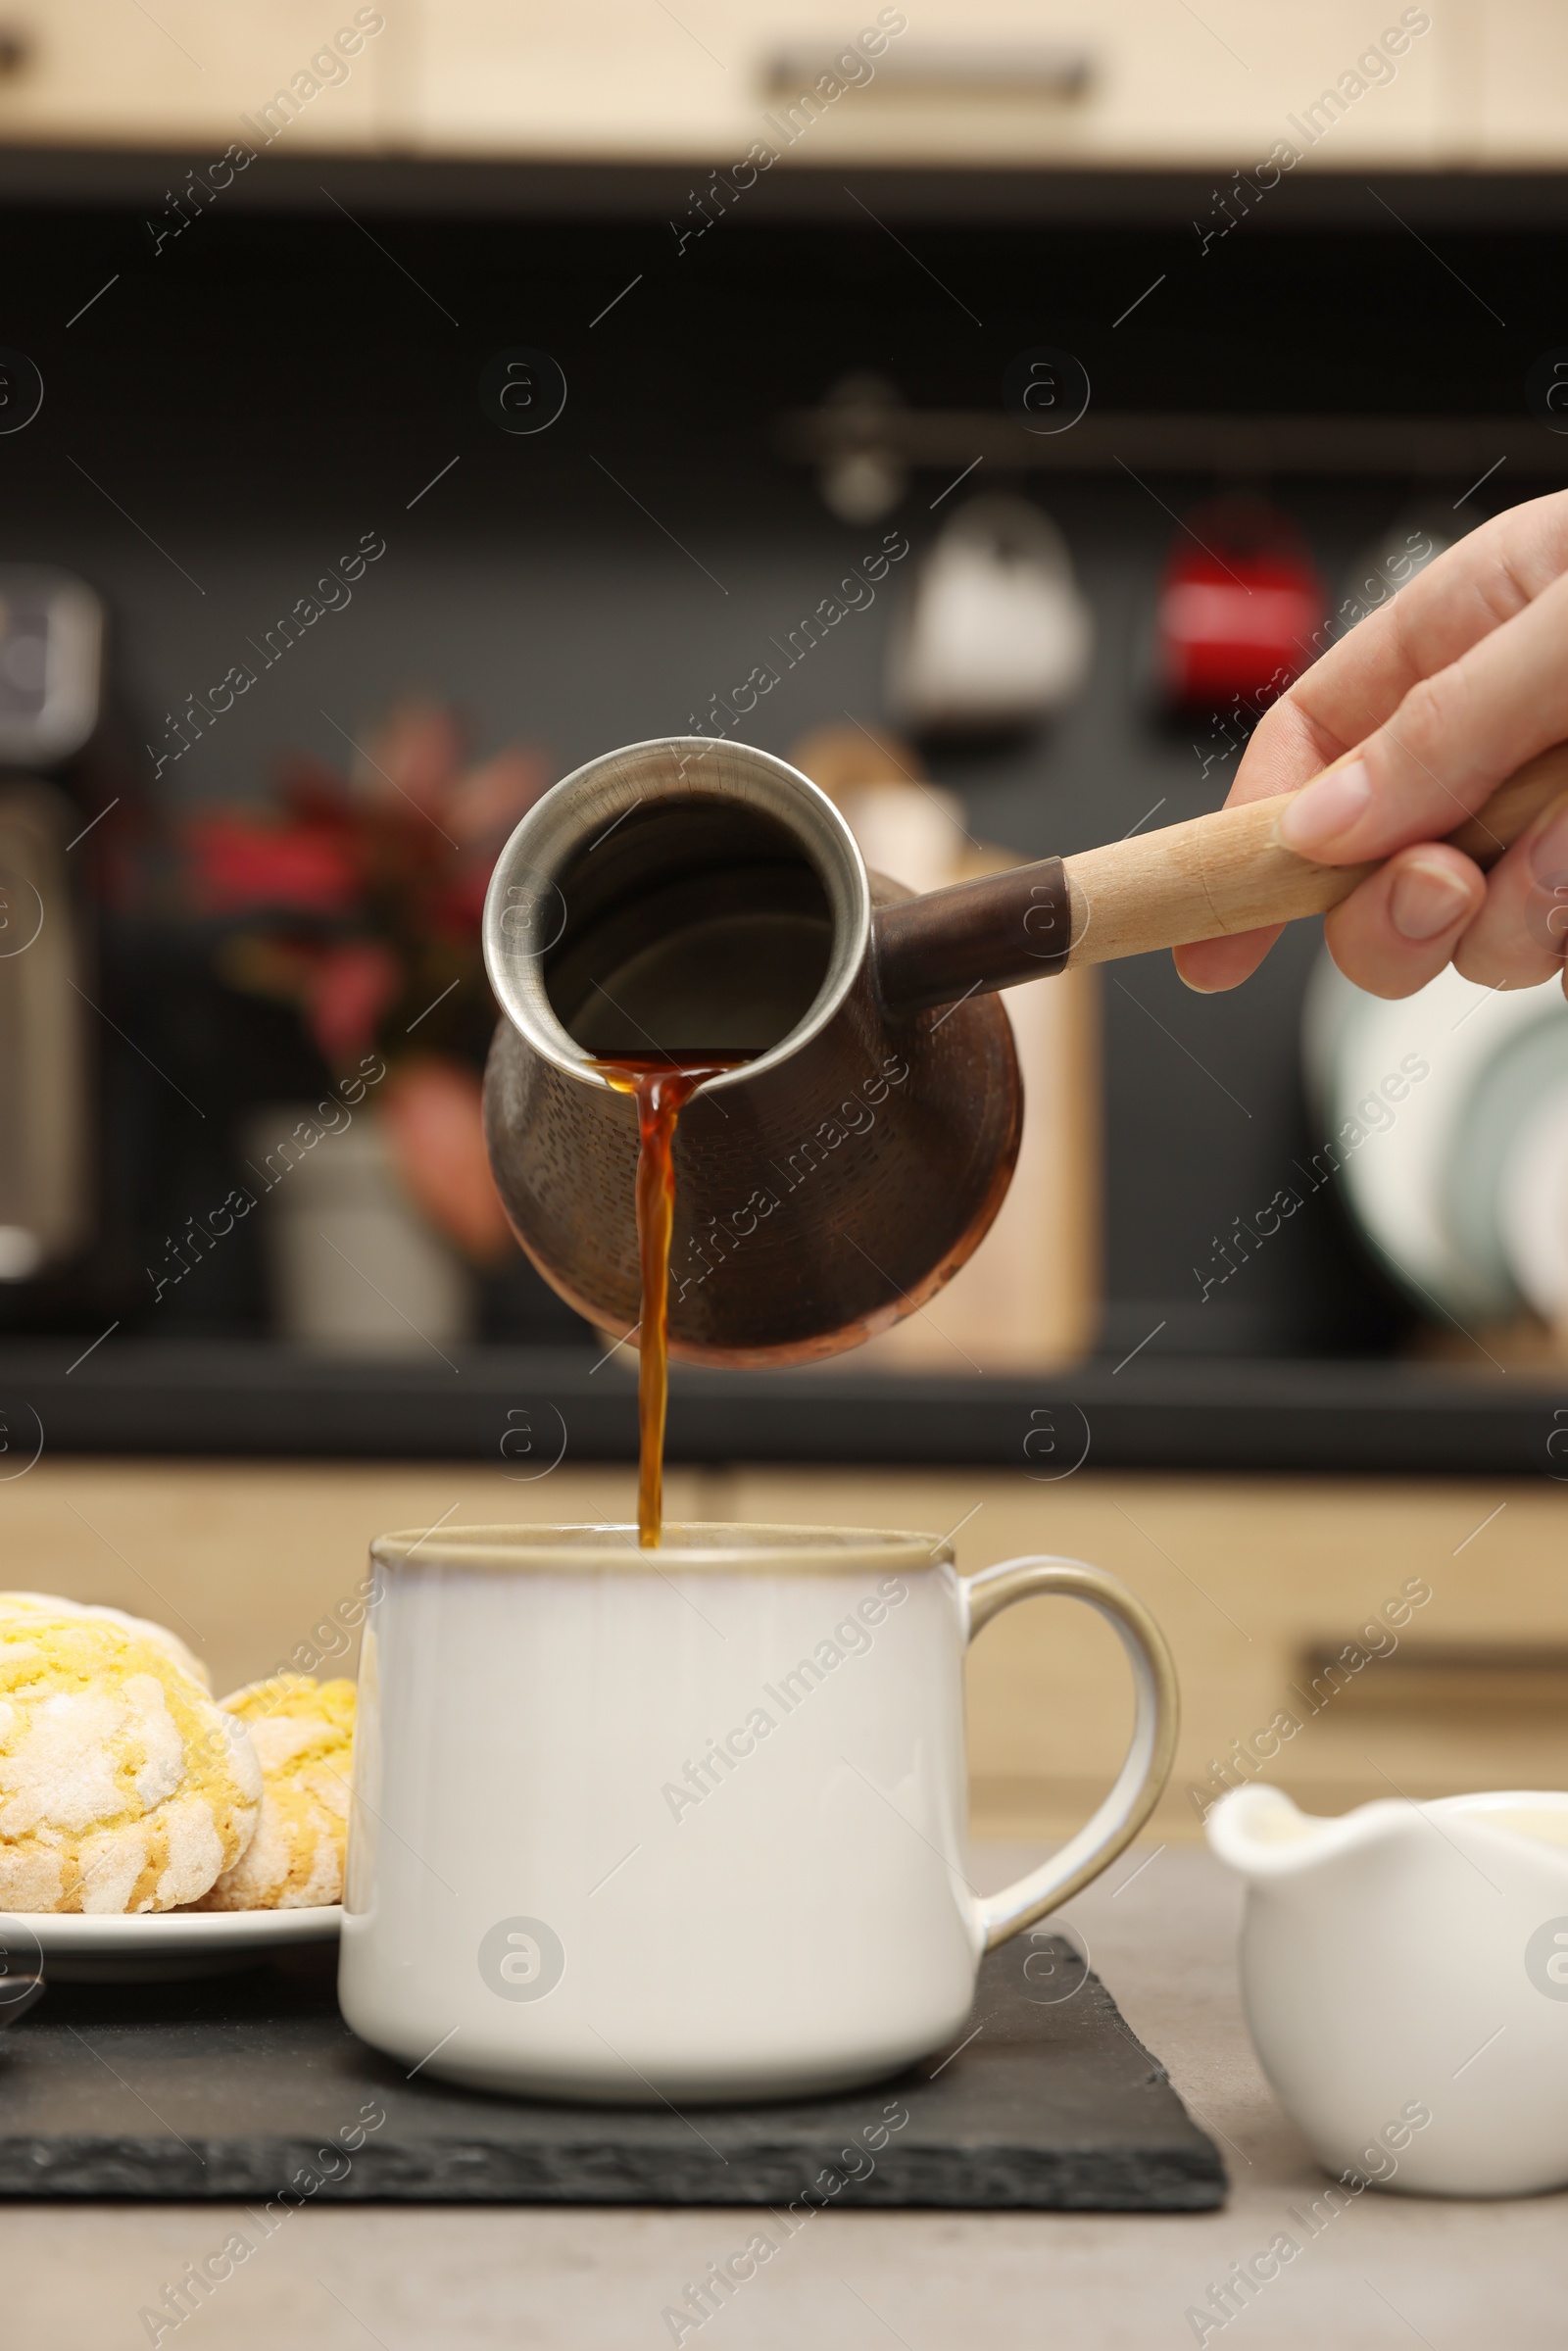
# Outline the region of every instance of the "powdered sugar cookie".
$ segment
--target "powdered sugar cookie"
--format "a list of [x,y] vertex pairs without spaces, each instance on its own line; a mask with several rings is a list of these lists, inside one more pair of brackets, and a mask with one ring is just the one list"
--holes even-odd
[[114,1621],[114,1611],[52,1610],[38,1594],[26,1606],[0,1612],[0,1911],[137,1912],[170,1909],[195,1901],[244,1851],[255,1832],[262,1790],[260,1769],[246,1734],[172,1660],[166,1646]]
[[0,1613],[36,1612],[84,1616],[111,1622],[158,1645],[205,1690],[211,1692],[211,1673],[206,1665],[173,1631],[160,1624],[106,1604],[86,1603],[34,1592],[0,1592]]
[[337,1903],[341,1898],[355,1711],[355,1685],[344,1678],[319,1684],[307,1675],[283,1674],[233,1692],[221,1704],[244,1721],[261,1766],[264,1789],[259,1825],[249,1846],[196,1906],[205,1909],[297,1908]]

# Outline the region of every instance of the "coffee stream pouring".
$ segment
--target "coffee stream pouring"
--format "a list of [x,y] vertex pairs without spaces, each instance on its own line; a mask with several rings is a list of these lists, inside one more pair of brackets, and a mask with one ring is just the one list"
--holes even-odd
[[[1276,842],[1281,798],[1229,809],[1062,860],[1051,858],[915,898],[866,868],[846,821],[822,792],[776,757],[740,745],[679,737],[642,743],[593,760],[563,780],[524,816],[497,861],[484,915],[485,962],[502,1010],[486,1076],[486,1137],[498,1188],[518,1240],[553,1288],[597,1325],[630,1334],[642,1314],[636,1211],[637,1109],[604,1073],[606,1062],[733,1060],[690,1098],[674,1144],[675,1204],[668,1287],[668,1353],[691,1361],[766,1367],[824,1357],[854,1347],[926,1303],[977,1248],[1004,1198],[1018,1151],[1023,1100],[1010,1027],[994,992],[1054,972],[1326,911],[1373,868],[1317,866]],[[1450,839],[1486,866],[1568,785],[1568,749],[1558,748],[1525,767]]]

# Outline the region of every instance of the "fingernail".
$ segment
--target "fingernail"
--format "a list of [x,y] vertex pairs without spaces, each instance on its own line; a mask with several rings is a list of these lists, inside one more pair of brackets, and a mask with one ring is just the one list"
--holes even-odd
[[1459,921],[1468,910],[1471,897],[1463,884],[1446,867],[1416,862],[1402,868],[1390,893],[1390,914],[1395,927],[1403,939],[1415,943],[1431,940]]
[[1367,808],[1371,799],[1371,778],[1365,762],[1358,759],[1326,775],[1298,793],[1279,818],[1278,837],[1286,847],[1302,856],[1317,857],[1346,835]]

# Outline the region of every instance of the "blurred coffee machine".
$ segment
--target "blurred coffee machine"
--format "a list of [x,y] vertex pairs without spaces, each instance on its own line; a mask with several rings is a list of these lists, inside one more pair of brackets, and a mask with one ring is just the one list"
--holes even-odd
[[99,600],[82,582],[64,572],[39,567],[0,566],[0,1284],[25,1284],[44,1277],[84,1249],[91,1227],[88,1054],[86,1044],[81,897],[68,859],[85,825],[80,808],[50,776],[80,750],[97,726],[101,700],[103,614]]

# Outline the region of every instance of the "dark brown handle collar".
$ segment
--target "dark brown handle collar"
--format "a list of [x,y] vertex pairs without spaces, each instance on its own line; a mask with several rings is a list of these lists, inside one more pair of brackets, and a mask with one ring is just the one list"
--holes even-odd
[[1065,965],[1070,939],[1070,910],[1062,859],[1050,858],[876,908],[872,917],[872,940],[879,996],[889,1013],[915,1012],[1059,972]]

